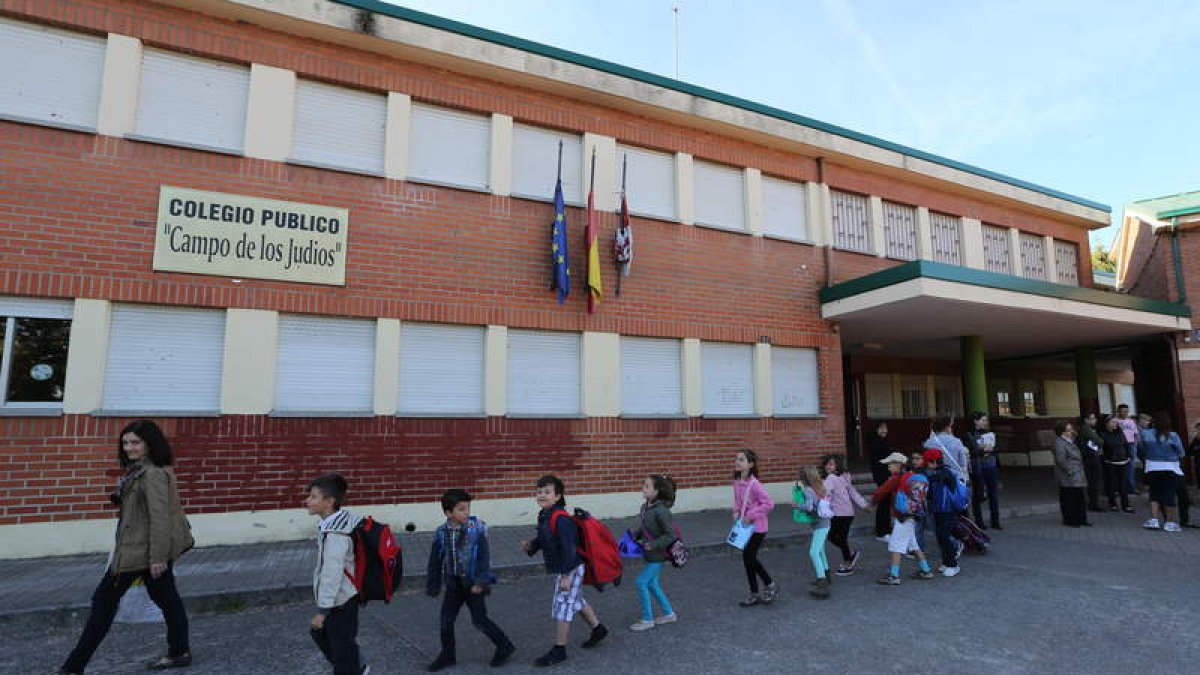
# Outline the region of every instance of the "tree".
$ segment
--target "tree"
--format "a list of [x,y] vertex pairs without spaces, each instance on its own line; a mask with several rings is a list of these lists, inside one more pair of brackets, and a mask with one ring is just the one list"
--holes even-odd
[[1091,265],[1093,270],[1109,272],[1115,272],[1117,263],[1110,250],[1102,244],[1098,243],[1091,248]]

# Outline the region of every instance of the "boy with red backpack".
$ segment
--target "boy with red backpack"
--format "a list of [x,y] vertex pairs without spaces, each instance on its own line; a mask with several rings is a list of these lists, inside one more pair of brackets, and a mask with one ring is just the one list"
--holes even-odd
[[915,530],[916,520],[924,514],[926,498],[928,493],[928,479],[923,475],[906,469],[907,459],[902,453],[894,452],[879,462],[888,466],[891,477],[871,495],[872,504],[877,505],[889,496],[893,496],[892,503],[893,530],[888,542],[888,549],[891,554],[891,563],[888,574],[877,581],[883,585],[899,585],[900,561],[905,554],[911,553],[917,556],[919,569],[912,574],[913,579],[933,579],[933,573],[924,553],[918,543]]
[[[566,510],[564,483],[557,476],[547,475],[537,480],[535,498],[539,509],[536,539],[522,542],[522,548],[530,556],[542,551],[547,572],[555,575],[552,616],[556,622],[555,645],[545,654],[535,660],[534,665],[540,667],[551,666],[566,660],[566,645],[572,620],[580,612],[591,629],[591,633],[581,646],[586,649],[595,647],[608,635],[608,631],[584,597],[582,588],[585,574],[585,563],[579,552],[581,535],[579,525]],[[615,558],[615,541],[612,552]]]
[[317,540],[318,552],[313,579],[313,587],[317,610],[310,622],[312,638],[328,661],[334,666],[334,675],[366,675],[371,669],[362,659],[357,641],[359,598],[352,578],[356,570],[353,533],[362,518],[341,507],[349,485],[340,474],[331,473],[320,476],[309,483],[305,505],[309,514],[320,517]]

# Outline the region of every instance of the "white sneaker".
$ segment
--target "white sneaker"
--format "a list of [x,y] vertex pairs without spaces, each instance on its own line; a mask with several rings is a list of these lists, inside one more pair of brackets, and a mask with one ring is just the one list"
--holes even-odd
[[881,535],[883,536],[879,536],[875,537],[876,540],[882,542],[888,542],[890,538],[890,535]]
[[1142,524],[1142,528],[1154,530],[1160,528],[1160,521],[1156,518],[1151,518],[1147,520]]
[[1181,528],[1179,524],[1174,522],[1168,522],[1164,525],[1163,530],[1167,532],[1181,532]]
[[940,563],[937,567],[936,571],[940,573],[942,573],[947,569],[945,565],[941,564]]
[[654,621],[641,620],[629,626],[631,631],[639,632],[653,629],[656,625]]
[[957,565],[953,567],[947,567],[942,570],[942,575],[946,577],[953,577],[959,574],[961,570]]
[[677,622],[678,618],[676,613],[672,612],[673,613],[661,616],[654,619],[654,624],[659,625],[673,623]]

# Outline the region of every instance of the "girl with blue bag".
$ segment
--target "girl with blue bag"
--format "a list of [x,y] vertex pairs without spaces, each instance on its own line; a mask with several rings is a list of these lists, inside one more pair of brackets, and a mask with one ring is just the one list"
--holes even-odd
[[[734,494],[733,513],[734,524],[730,532],[728,543],[741,551],[750,593],[739,605],[746,607],[761,603],[768,604],[774,600],[778,593],[778,587],[758,558],[758,553],[768,531],[768,516],[775,504],[758,478],[757,454],[746,448],[735,455],[733,489]],[[760,579],[765,585],[760,592],[759,583]]]

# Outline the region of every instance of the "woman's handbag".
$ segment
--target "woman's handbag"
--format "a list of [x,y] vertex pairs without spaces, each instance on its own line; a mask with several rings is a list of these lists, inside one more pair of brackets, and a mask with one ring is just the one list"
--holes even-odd
[[743,500],[741,511],[738,518],[734,523],[727,537],[727,543],[731,546],[740,550],[744,550],[755,529],[753,524],[744,524],[743,521],[749,496],[750,485],[749,483],[743,496]]

